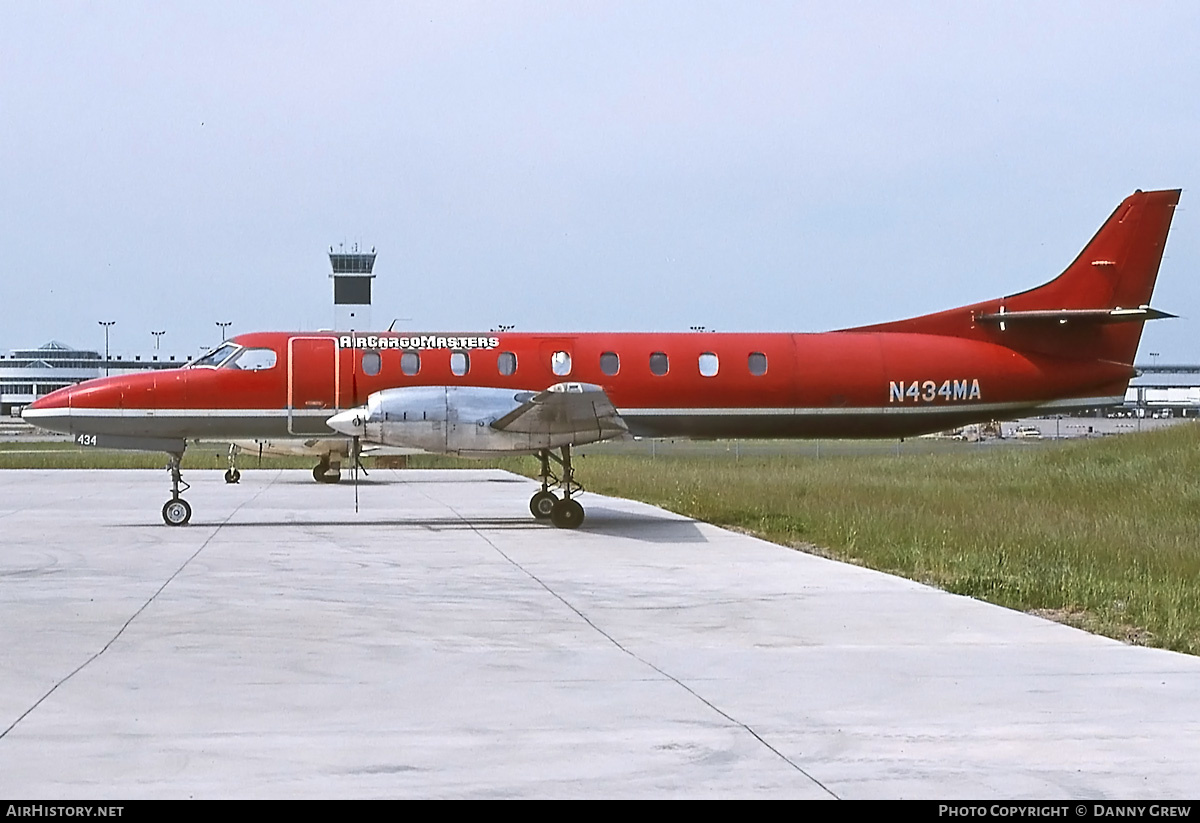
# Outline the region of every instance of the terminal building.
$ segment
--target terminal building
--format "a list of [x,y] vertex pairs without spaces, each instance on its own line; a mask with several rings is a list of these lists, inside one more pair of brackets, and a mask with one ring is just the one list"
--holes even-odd
[[98,352],[75,349],[57,341],[51,341],[35,349],[15,349],[8,356],[0,355],[0,415],[18,415],[21,409],[39,397],[57,389],[102,375],[102,357]]
[[1200,365],[1154,365],[1138,365],[1139,374],[1131,382],[1125,398],[1124,410],[1192,417],[1200,415]]

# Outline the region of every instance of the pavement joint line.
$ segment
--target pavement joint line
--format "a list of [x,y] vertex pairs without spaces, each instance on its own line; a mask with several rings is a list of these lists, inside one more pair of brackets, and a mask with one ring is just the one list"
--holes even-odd
[[579,609],[532,572],[503,551],[484,533],[452,505],[431,497],[427,492],[422,492],[428,498],[445,506],[506,561],[535,582],[619,650],[683,689],[703,704],[732,724],[746,731],[771,752],[835,799],[842,799],[827,786],[767,741],[748,724],[733,717],[675,676],[621,644],[616,638],[595,623]]
[[0,732],[0,741],[54,693],[58,689],[105,653],[112,646],[139,615],[152,604],[165,589],[211,542],[221,530],[242,508],[251,503],[273,486],[282,474],[281,470],[277,470],[274,478],[251,497],[245,500],[232,510],[229,515],[214,528],[212,532],[204,541],[122,625],[114,635],[98,650],[77,667],[57,682],[33,704],[23,712],[6,728]]

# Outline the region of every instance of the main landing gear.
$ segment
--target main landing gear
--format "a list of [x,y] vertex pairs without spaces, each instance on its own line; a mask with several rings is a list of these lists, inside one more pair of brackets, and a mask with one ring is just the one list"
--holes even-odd
[[188,523],[192,513],[191,507],[180,495],[181,491],[185,491],[191,487],[183,480],[180,465],[184,453],[172,454],[167,467],[171,474],[172,484],[172,498],[163,505],[162,516],[166,524],[173,526],[180,526]]
[[[571,456],[571,447],[567,445],[560,448],[561,457],[548,449],[539,450],[538,455],[541,463],[540,474],[542,487],[530,500],[530,510],[534,517],[540,520],[549,519],[557,528],[575,529],[583,522],[585,515],[584,509],[571,495],[577,495],[583,491],[583,487],[575,481]],[[551,459],[563,469],[561,479],[552,472]],[[561,488],[563,495],[562,500],[549,489],[552,485]]]
[[329,454],[325,454],[320,459],[319,464],[313,468],[313,477],[316,482],[323,483],[337,483],[341,480],[340,462],[333,463]]

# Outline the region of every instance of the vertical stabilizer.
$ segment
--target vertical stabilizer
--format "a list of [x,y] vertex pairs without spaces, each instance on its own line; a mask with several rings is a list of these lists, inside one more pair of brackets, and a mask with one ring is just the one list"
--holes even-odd
[[1180,189],[1149,192],[1137,192],[1125,199],[1076,258],[1061,275],[1043,286],[1013,295],[1004,301],[1008,311],[1060,309],[1134,308],[1148,304],[1153,290],[1174,211],[1180,196]]
[[1075,259],[1058,277],[1042,286],[994,300],[901,321],[862,327],[854,331],[927,334],[983,339],[1032,354],[1132,364],[1145,320],[1170,315],[1150,310],[1134,311],[1148,306],[1153,291],[1180,189],[1147,192],[1137,191],[1124,200]]

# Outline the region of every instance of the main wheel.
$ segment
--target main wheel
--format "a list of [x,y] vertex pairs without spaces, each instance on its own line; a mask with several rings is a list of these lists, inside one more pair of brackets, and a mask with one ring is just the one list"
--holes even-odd
[[224,479],[227,484],[235,484],[239,482],[240,478],[240,471],[235,468],[230,468],[225,472]]
[[576,528],[583,522],[585,515],[583,507],[576,501],[572,499],[564,499],[557,502],[554,507],[551,516],[552,523],[559,528],[572,529]]
[[162,509],[162,516],[166,524],[173,526],[179,526],[187,524],[189,522],[192,512],[190,505],[183,498],[176,498],[166,502]]
[[551,519],[555,505],[559,502],[558,498],[552,493],[548,491],[539,491],[531,498],[529,506],[534,517],[540,520]]
[[323,468],[319,465],[313,468],[313,477],[316,482],[323,483],[338,483],[341,478],[341,474],[339,470],[328,474],[328,467]]

